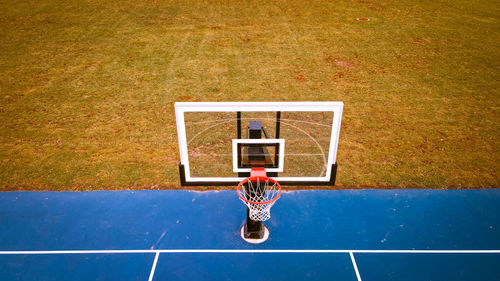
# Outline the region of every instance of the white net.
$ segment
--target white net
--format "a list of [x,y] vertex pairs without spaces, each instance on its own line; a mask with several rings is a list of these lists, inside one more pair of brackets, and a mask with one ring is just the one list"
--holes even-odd
[[252,220],[257,221],[265,221],[271,218],[270,211],[271,208],[279,197],[281,188],[277,183],[273,182],[272,183],[269,179],[262,181],[258,178],[254,181],[249,180],[249,181],[239,186],[238,190],[240,197],[245,204],[249,209],[249,216]]

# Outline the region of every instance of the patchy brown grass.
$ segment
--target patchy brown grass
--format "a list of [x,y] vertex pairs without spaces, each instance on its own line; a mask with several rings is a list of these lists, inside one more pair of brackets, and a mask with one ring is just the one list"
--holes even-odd
[[[477,2],[401,1],[231,1],[108,1],[102,2],[45,0],[41,1],[3,1],[0,5],[0,174],[0,185],[3,190],[68,190],[154,188],[178,188],[178,151],[173,106],[174,101],[345,101],[345,106],[338,158],[339,166],[338,183],[340,187],[430,187],[439,188],[498,187],[500,183],[500,95],[499,9],[495,2],[485,0]],[[369,22],[356,21],[362,17],[370,18]]]

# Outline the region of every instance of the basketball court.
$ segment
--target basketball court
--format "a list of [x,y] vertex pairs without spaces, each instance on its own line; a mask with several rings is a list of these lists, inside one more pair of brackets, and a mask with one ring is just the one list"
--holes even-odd
[[[0,274],[8,280],[358,280],[497,280],[500,273],[500,192],[494,189],[472,190],[435,190],[423,189],[379,190],[328,190],[323,186],[334,186],[337,175],[337,155],[343,107],[343,102],[227,102],[209,103],[183,102],[175,104],[179,146],[179,189],[159,191],[31,192],[5,192],[0,194]],[[227,186],[226,190],[210,191],[191,191],[192,186]],[[296,190],[298,186],[309,186],[304,190]],[[286,186],[294,186],[293,192]]]
[[271,218],[265,222],[270,232],[269,239],[261,244],[250,244],[241,239],[240,230],[245,221],[245,207],[233,191],[106,191],[84,192],[0,192],[0,272],[3,280],[249,280],[293,280],[497,280],[500,273],[500,192],[496,190],[420,190],[315,190],[284,192],[273,208]]

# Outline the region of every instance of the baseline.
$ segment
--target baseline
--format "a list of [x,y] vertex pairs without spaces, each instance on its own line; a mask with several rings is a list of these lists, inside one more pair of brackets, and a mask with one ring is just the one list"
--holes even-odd
[[323,249],[277,249],[273,250],[267,249],[164,249],[150,250],[145,249],[143,250],[61,250],[39,251],[0,251],[0,255],[26,255],[49,254],[123,254],[146,253],[348,253],[389,253],[391,254],[396,253],[431,254],[435,253],[446,254],[446,253],[453,254],[500,254],[500,250],[367,250]]

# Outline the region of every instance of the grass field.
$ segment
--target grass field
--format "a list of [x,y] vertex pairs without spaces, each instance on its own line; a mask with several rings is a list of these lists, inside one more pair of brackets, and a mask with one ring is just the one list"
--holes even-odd
[[[65,0],[17,1],[5,0],[0,2],[0,177],[1,190],[66,190],[152,188],[178,188],[178,149],[173,105],[176,101],[341,101],[345,103],[338,158],[338,187],[421,187],[444,188],[498,187],[500,182],[500,7],[497,1],[427,1],[310,1],[83,1]],[[369,17],[369,22],[356,21],[360,17]]]

